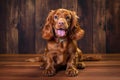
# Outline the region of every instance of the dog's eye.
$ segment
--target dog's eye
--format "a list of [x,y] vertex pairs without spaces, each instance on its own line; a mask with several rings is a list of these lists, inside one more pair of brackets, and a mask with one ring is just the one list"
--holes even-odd
[[68,16],[66,16],[66,20],[69,20],[71,18]]
[[56,15],[55,14],[54,19],[58,19],[58,16]]

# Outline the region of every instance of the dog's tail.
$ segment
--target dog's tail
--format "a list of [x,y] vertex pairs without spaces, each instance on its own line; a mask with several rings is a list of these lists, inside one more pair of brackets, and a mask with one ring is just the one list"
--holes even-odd
[[81,50],[78,48],[77,49],[78,55],[80,56],[80,60],[78,61],[98,61],[102,60],[102,56],[99,54],[83,54]]
[[102,56],[97,54],[85,54],[87,55],[83,55],[82,61],[98,61],[102,60]]

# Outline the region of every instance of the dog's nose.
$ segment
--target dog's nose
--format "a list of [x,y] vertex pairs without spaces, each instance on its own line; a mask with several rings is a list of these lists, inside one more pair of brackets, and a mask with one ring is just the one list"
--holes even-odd
[[64,26],[64,21],[59,21],[58,24],[62,26],[63,24]]

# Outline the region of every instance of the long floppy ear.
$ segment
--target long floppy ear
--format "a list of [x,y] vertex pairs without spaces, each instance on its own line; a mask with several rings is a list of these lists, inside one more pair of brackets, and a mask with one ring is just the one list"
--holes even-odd
[[75,27],[76,27],[76,26],[78,22],[78,18],[79,18],[76,14],[76,12],[72,11],[70,11],[72,17],[71,24],[71,29]]
[[52,9],[50,13],[49,13],[44,26],[42,30],[42,38],[48,40],[49,40],[54,36],[52,28],[54,20],[53,21],[53,16],[55,11],[53,10]]
[[69,35],[71,39],[76,40],[78,40],[82,38],[84,34],[85,33],[83,29],[82,30],[79,24],[78,19],[79,18],[74,11],[71,11],[72,20],[71,20],[70,33]]

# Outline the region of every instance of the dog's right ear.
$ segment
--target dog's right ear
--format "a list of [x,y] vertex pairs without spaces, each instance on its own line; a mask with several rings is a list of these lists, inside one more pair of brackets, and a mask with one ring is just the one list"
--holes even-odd
[[49,40],[54,36],[53,32],[52,28],[53,29],[54,18],[53,18],[55,11],[53,10],[51,10],[50,13],[49,13],[44,26],[42,30],[42,38],[48,40]]
[[83,37],[85,32],[84,31],[80,26],[78,20],[79,17],[77,16],[76,12],[72,11],[70,11],[72,17],[71,24],[69,32],[69,37],[74,40],[78,40],[82,38]]

